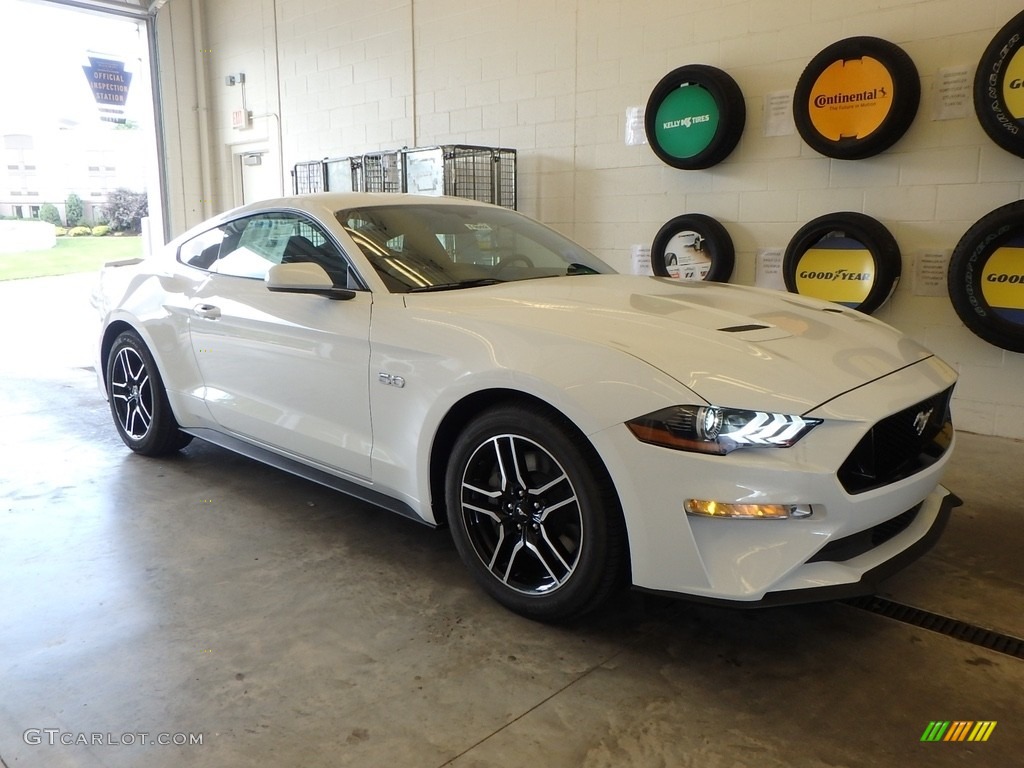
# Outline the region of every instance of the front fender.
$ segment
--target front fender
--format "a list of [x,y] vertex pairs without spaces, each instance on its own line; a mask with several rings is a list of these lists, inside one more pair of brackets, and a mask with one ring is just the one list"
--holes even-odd
[[[371,336],[370,403],[373,426],[372,481],[411,506],[425,519],[436,524],[431,506],[430,469],[436,434],[449,412],[468,399],[490,391],[516,392],[541,401],[563,414],[586,436],[637,416],[684,401],[702,402],[675,379],[626,352],[551,332],[461,321],[456,325],[439,316],[401,317],[405,309],[375,306]],[[395,386],[395,376],[405,385]]]

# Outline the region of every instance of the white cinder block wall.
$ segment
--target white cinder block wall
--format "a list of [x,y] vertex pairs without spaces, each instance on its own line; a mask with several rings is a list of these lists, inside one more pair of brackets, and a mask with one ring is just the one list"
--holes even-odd
[[[231,205],[231,147],[264,136],[280,150],[284,176],[296,162],[408,146],[459,143],[511,146],[519,150],[519,209],[571,235],[622,271],[628,271],[632,244],[648,245],[663,222],[683,212],[703,212],[722,220],[737,246],[736,283],[753,284],[755,254],[762,248],[783,248],[802,223],[824,213],[853,209],[877,217],[894,233],[904,257],[904,280],[878,315],[929,346],[961,371],[955,406],[958,425],[973,432],[1024,438],[1024,356],[993,347],[963,328],[947,298],[915,296],[911,289],[914,260],[925,252],[950,251],[967,228],[991,209],[1023,197],[1024,162],[993,145],[973,117],[934,121],[935,83],[940,68],[974,65],[996,31],[1022,8],[1011,0],[527,0],[203,0],[202,12],[215,209]],[[824,46],[854,34],[879,36],[902,46],[912,57],[922,78],[922,104],[908,133],[891,150],[867,160],[841,161],[824,158],[805,146],[797,135],[764,137],[764,98],[771,92],[792,90],[805,64]],[[747,101],[747,124],[739,146],[724,163],[704,171],[680,171],[661,164],[647,146],[628,146],[624,139],[626,108],[644,105],[654,84],[671,69],[689,63],[706,63],[725,69],[738,81]],[[238,93],[223,86],[226,73],[246,72],[248,107],[261,116],[247,132],[230,128]],[[195,106],[178,102],[182,113]]]

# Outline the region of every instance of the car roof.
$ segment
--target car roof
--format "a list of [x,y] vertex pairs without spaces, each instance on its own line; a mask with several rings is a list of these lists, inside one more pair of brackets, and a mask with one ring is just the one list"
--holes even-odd
[[223,216],[228,217],[275,208],[289,208],[330,215],[339,210],[355,208],[396,205],[447,205],[490,206],[491,204],[463,198],[400,193],[334,192],[319,192],[307,194],[261,200],[226,212]]

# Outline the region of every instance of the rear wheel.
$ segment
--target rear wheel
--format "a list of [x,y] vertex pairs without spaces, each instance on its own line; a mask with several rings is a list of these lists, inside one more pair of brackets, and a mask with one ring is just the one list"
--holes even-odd
[[446,477],[446,499],[450,526],[460,556],[483,588],[499,602],[517,613],[536,620],[553,621],[570,619],[596,608],[606,599],[621,577],[625,560],[625,536],[621,513],[611,481],[592,448],[560,421],[540,409],[527,406],[501,406],[484,413],[467,427],[454,446]]
[[139,337],[133,332],[126,331],[115,339],[108,357],[106,378],[109,404],[115,425],[122,440],[131,450],[146,456],[159,456],[176,452],[191,442],[192,436],[181,432],[171,410],[161,378],[151,354]]

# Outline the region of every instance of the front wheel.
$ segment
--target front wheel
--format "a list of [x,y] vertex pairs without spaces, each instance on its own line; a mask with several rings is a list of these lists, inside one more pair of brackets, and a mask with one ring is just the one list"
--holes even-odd
[[193,437],[180,431],[170,407],[164,387],[152,355],[141,340],[135,333],[127,331],[116,337],[108,356],[106,376],[108,399],[114,422],[121,439],[132,450],[145,456],[160,456],[176,452],[188,444]]
[[481,586],[496,600],[517,613],[533,619],[548,621],[568,620],[600,606],[620,580],[625,562],[625,532],[617,497],[606,471],[586,439],[542,410],[528,406],[500,406],[484,413],[469,425],[454,445],[446,477],[446,498],[448,519],[459,554]]

